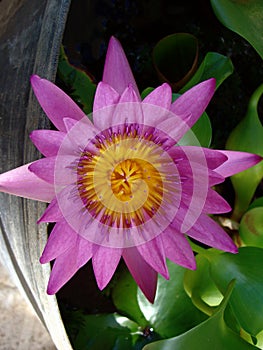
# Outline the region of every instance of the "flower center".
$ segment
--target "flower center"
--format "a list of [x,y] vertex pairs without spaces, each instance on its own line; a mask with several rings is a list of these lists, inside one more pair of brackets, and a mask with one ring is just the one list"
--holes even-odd
[[132,194],[135,190],[137,186],[139,181],[143,178],[143,171],[138,161],[129,159],[127,159],[117,164],[111,176],[111,188],[115,196],[122,201],[126,201],[132,198]]
[[148,221],[159,211],[166,195],[166,203],[170,192],[174,194],[176,179],[169,174],[171,159],[165,156],[165,152],[160,145],[148,138],[137,135],[137,131],[132,132],[106,133],[101,135],[94,140],[92,148],[98,150],[94,152],[86,150],[82,153],[77,169],[79,194],[84,205],[93,218],[110,227],[128,228],[141,225]]
[[127,159],[117,164],[113,171],[111,175],[111,187],[112,191],[117,198],[124,202],[132,198],[133,189],[134,191],[137,186],[136,186],[143,176],[143,172],[141,167],[139,163],[135,160]]

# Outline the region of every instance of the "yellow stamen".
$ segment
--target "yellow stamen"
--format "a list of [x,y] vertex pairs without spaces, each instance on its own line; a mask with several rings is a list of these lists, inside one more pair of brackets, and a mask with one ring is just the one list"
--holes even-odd
[[104,141],[98,140],[96,144],[99,153],[94,154],[84,151],[79,163],[77,171],[78,177],[78,187],[80,196],[87,210],[95,217],[106,225],[126,228],[132,225],[140,225],[153,216],[159,209],[162,203],[163,197],[165,192],[164,183],[169,182],[162,170],[163,165],[162,161],[163,149],[152,141],[150,135],[146,140],[141,137],[136,137],[136,130],[129,134],[120,134],[114,135]]

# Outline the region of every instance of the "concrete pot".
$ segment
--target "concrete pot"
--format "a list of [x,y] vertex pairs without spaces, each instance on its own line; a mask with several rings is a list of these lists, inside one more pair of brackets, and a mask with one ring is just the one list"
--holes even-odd
[[[70,4],[70,0],[2,0],[0,4],[0,62],[1,66],[0,85],[0,146],[1,152],[0,173],[34,160],[40,157],[28,136],[32,130],[48,127],[47,120],[34,96],[30,87],[29,78],[34,73],[51,80],[55,78],[59,50]],[[45,293],[50,271],[50,266],[39,264],[39,259],[47,238],[47,230],[45,226],[39,226],[35,223],[45,208],[45,204],[0,193],[0,256],[19,288],[33,307],[36,313],[49,332],[57,349],[66,350],[72,350],[71,346],[64,328],[55,296],[49,296]]]

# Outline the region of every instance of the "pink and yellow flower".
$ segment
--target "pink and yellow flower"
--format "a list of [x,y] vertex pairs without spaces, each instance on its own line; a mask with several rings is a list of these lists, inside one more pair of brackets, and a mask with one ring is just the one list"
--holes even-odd
[[91,122],[79,107],[62,91],[52,83],[37,76],[31,77],[31,83],[36,96],[43,109],[57,130],[34,130],[31,135],[32,141],[45,157],[0,175],[0,191],[50,203],[38,223],[54,222],[55,224],[40,260],[43,264],[55,259],[48,286],[48,293],[54,294],[85,264],[91,259],[98,286],[101,290],[108,284],[122,257],[138,285],[149,300],[154,301],[158,273],[169,279],[166,263],[166,258],[189,269],[195,269],[195,259],[186,235],[210,246],[236,254],[237,248],[223,229],[210,218],[208,214],[224,213],[231,209],[228,204],[211,186],[221,183],[227,177],[253,166],[261,160],[260,156],[239,152],[214,150],[193,146],[179,146],[178,142],[203,113],[213,95],[215,88],[215,79],[210,79],[199,84],[185,93],[172,103],[172,93],[168,84],[161,85],[142,100],[124,52],[118,41],[113,37],[109,44],[102,81],[98,85],[95,96]]

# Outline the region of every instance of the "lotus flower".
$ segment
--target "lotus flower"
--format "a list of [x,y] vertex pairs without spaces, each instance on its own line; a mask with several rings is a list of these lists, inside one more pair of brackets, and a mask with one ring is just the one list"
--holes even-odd
[[189,90],[172,103],[171,87],[167,83],[158,87],[142,100],[126,57],[120,44],[114,37],[110,39],[102,81],[97,85],[91,122],[78,106],[62,91],[52,83],[35,75],[31,79],[33,90],[41,106],[57,130],[34,130],[30,139],[45,157],[0,175],[0,191],[50,203],[38,223],[56,222],[40,259],[41,264],[55,259],[47,289],[48,294],[54,294],[85,264],[91,259],[98,286],[101,290],[109,283],[122,257],[136,282],[148,299],[154,301],[158,272],[168,280],[169,276],[166,263],[166,258],[189,269],[196,269],[195,258],[186,235],[207,245],[236,254],[237,249],[229,236],[208,214],[224,213],[232,210],[227,202],[210,187],[224,181],[226,177],[249,168],[261,160],[260,156],[239,152],[213,150],[195,146],[179,146],[178,142],[204,112],[215,90],[215,80],[210,78]]

